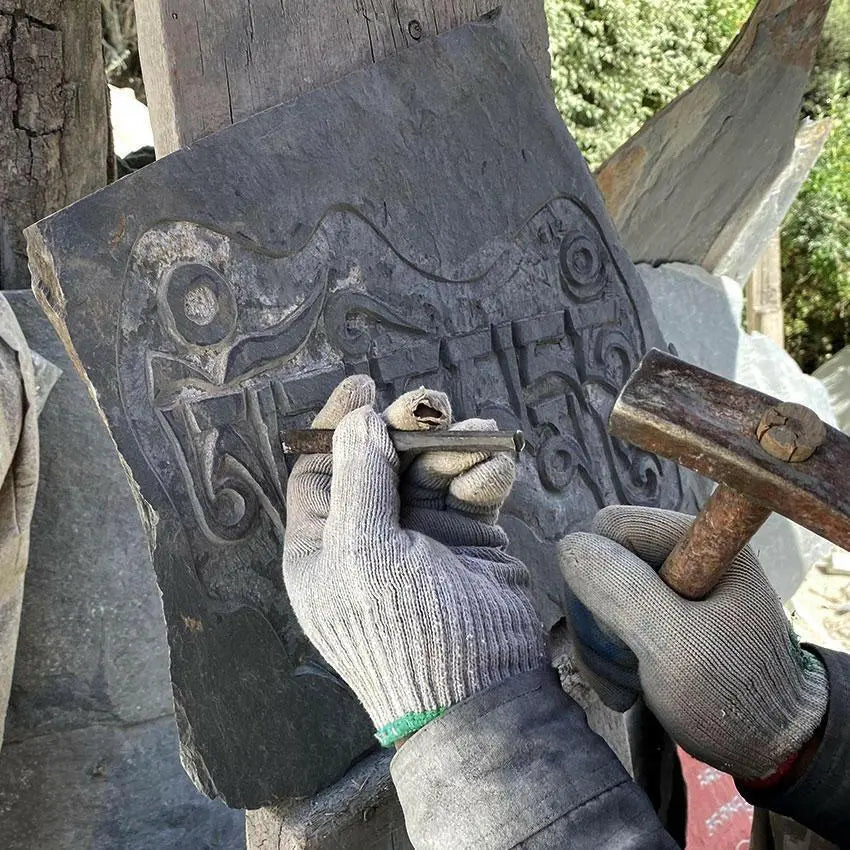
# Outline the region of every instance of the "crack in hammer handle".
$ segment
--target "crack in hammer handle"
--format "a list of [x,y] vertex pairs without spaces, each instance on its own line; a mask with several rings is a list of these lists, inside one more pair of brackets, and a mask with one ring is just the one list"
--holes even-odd
[[770,510],[726,485],[719,484],[687,533],[669,555],[659,573],[664,582],[680,595],[693,601],[706,597],[722,578],[734,559],[771,514]]

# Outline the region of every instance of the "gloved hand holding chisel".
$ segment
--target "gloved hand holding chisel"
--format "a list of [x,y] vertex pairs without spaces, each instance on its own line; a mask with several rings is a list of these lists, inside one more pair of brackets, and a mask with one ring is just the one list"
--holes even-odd
[[[408,736],[455,704],[515,674],[543,667],[547,663],[542,627],[528,596],[528,573],[524,565],[505,552],[507,537],[495,520],[513,482],[515,461],[509,454],[429,452],[418,456],[402,475],[399,458],[388,437],[387,425],[408,430],[436,425],[448,428],[452,416],[445,394],[422,390],[402,396],[381,417],[373,408],[375,384],[366,376],[351,376],[339,386],[313,424],[316,428],[336,427],[333,455],[306,455],[297,461],[289,481],[284,575],[290,599],[305,633],[356,693],[374,721],[379,741],[386,746]],[[453,426],[468,430],[495,430],[495,423],[475,420]],[[415,414],[424,409],[426,421]]]

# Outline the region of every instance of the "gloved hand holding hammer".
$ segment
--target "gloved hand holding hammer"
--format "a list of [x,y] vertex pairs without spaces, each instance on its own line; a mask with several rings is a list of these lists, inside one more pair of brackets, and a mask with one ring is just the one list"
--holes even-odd
[[[505,552],[507,540],[496,521],[513,479],[515,459],[507,454],[428,452],[403,465],[388,435],[387,426],[418,427],[410,405],[425,400],[426,411],[449,422],[448,400],[438,392],[401,399],[381,416],[373,410],[374,388],[369,378],[354,376],[339,387],[317,419],[315,427],[336,427],[333,454],[300,457],[290,478],[284,574],[291,603],[307,635],[356,693],[373,719],[380,742],[400,747],[390,768],[415,848],[675,848],[649,803],[602,740],[589,730],[583,712],[563,691],[548,663],[541,626],[530,604],[526,567]],[[686,602],[660,581],[653,570],[682,534],[686,519],[663,513],[612,509],[598,517],[594,535],[567,538],[561,549],[563,571],[579,601],[578,635],[586,667],[608,701],[625,707],[639,690],[683,748],[740,776],[747,798],[796,818],[835,842],[850,837],[850,784],[845,765],[850,756],[850,660],[844,655],[798,648],[755,558],[745,552],[706,601]],[[479,422],[455,427],[493,427]]]
[[560,546],[562,573],[582,605],[571,605],[571,623],[586,674],[605,703],[622,712],[631,706],[642,691],[646,702],[674,740],[695,757],[756,786],[780,781],[815,735],[826,713],[829,689],[825,667],[815,654],[799,645],[777,597],[752,551],[746,547],[713,592],[701,602],[683,599],[655,574],[694,519],[674,512],[619,505],[602,510],[593,521],[593,533],[568,536]]

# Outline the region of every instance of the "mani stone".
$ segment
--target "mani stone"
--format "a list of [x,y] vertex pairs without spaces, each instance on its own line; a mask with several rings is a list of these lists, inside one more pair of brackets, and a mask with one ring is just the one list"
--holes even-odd
[[29,290],[5,293],[31,347],[63,369],[39,417],[40,470],[6,738],[0,757],[0,845],[6,850],[112,850],[119,847],[176,850],[205,847],[226,850],[244,847],[244,816],[204,797],[194,787],[181,767],[168,671],[168,652],[162,606],[154,579],[147,544],[127,480],[106,427],[52,327]]
[[[691,363],[782,400],[802,404],[814,410],[825,423],[835,426],[836,420],[826,389],[819,380],[803,373],[793,359],[774,341],[759,333],[748,334],[741,327],[743,296],[740,285],[729,278],[712,275],[700,267],[674,263],[657,267],[641,264],[638,269],[645,284],[657,319],[664,335],[679,356]],[[751,544],[778,594],[786,601],[795,592],[810,569],[830,552],[832,546],[828,541],[778,514],[773,514],[753,538]]]
[[289,605],[280,573],[290,459],[282,456],[281,432],[306,425],[344,374],[369,372],[377,382],[380,404],[421,384],[447,391],[457,417],[493,417],[503,429],[523,429],[529,441],[503,521],[515,552],[530,565],[537,608],[548,627],[562,619],[566,605],[554,544],[610,502],[693,508],[693,477],[673,465],[608,438],[606,423],[617,393],[648,347],[664,345],[636,270],[622,249],[586,166],[506,15],[495,13],[237,124],[175,153],[33,226],[27,231],[35,290],[92,387],[138,492],[164,605],[183,762],[200,789],[246,809],[311,794],[331,784],[375,746],[371,724],[356,699],[304,638]]
[[759,0],[750,18],[714,70],[656,114],[600,167],[596,177],[624,246],[635,262],[657,263],[679,261],[701,265],[712,270],[723,260],[729,273],[738,259],[734,247],[762,207],[794,153],[801,101],[806,88],[830,0]]

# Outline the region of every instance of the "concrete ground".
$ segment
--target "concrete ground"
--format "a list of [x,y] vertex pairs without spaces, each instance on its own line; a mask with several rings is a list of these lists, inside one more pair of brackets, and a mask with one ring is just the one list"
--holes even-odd
[[800,588],[786,604],[796,631],[802,641],[808,641],[829,648],[850,652],[850,553],[835,548],[829,557],[812,568]]

